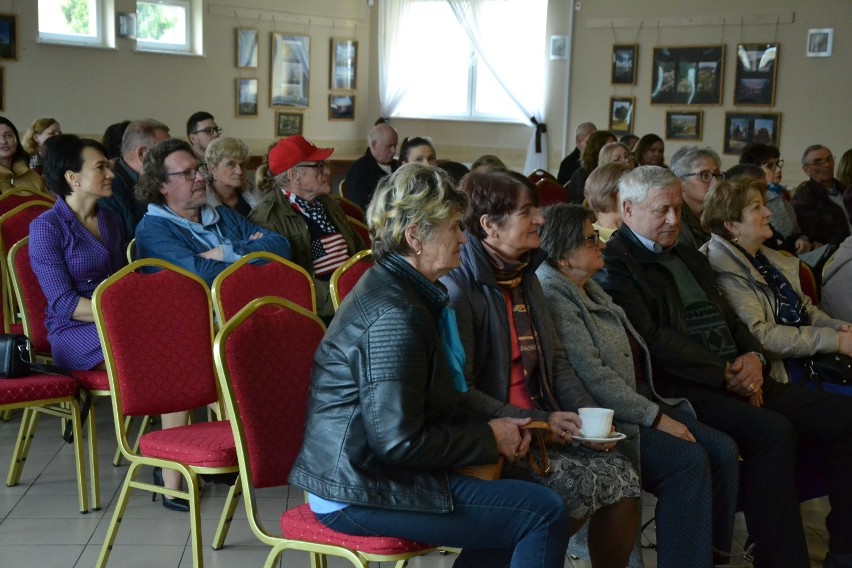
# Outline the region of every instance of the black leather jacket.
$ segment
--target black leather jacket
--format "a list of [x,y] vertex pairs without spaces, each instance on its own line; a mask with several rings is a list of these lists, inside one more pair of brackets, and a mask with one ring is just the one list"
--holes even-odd
[[453,506],[447,471],[465,465],[497,462],[498,452],[492,432],[487,423],[462,422],[457,411],[458,394],[454,387],[437,329],[438,319],[449,298],[442,286],[430,283],[399,256],[389,255],[367,272],[343,302],[315,356],[306,433],[301,452],[290,475],[291,483],[323,498],[346,503],[423,512],[448,512]]
[[708,298],[717,308],[728,325],[740,353],[763,352],[760,344],[739,320],[717,288],[715,275],[706,257],[691,246],[679,243],[664,253],[649,252],[625,224],[611,236],[603,253],[606,266],[594,278],[625,312],[633,325],[645,341],[651,354],[655,385],[660,393],[666,396],[682,396],[689,385],[723,389],[726,361],[685,334],[686,326],[685,311],[673,276],[659,261],[659,254],[674,254],[681,259],[695,278]]

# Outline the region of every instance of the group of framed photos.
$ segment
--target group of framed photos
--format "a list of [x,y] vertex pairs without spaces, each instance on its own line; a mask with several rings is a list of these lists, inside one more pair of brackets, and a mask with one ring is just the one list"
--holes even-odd
[[[303,110],[309,106],[309,92],[311,80],[310,65],[310,36],[270,32],[270,107],[288,109],[276,111],[275,130],[277,136],[286,136],[303,133]],[[350,38],[331,38],[330,49],[328,112],[328,120],[355,120],[355,91],[357,83],[357,69],[358,41]],[[240,69],[258,69],[258,54],[259,30],[252,28],[236,28],[236,48],[235,53],[236,67]],[[236,78],[236,117],[258,117],[258,78]]]

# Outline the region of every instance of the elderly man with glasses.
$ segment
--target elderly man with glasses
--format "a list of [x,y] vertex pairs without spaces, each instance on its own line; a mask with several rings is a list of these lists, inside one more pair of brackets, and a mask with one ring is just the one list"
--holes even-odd
[[792,203],[795,209],[800,228],[814,243],[814,247],[823,244],[840,245],[850,234],[850,221],[848,211],[843,201],[844,187],[834,176],[835,159],[830,149],[822,145],[817,144],[805,148],[802,159],[802,169],[810,179],[800,184],[794,192]]
[[710,239],[709,233],[701,226],[701,217],[703,210],[705,196],[719,181],[725,179],[725,174],[720,171],[721,160],[718,154],[710,147],[686,146],[677,151],[672,158],[670,165],[671,171],[681,180],[683,201],[682,220],[683,227],[677,240],[698,249]]
[[365,248],[364,242],[355,231],[337,202],[331,196],[329,159],[334,148],[319,148],[301,136],[284,137],[270,150],[267,161],[271,188],[248,217],[252,222],[286,236],[292,245],[294,262],[303,267],[314,278],[318,315],[322,318],[329,320],[334,314],[329,293],[329,280],[335,269],[344,263],[355,253]]

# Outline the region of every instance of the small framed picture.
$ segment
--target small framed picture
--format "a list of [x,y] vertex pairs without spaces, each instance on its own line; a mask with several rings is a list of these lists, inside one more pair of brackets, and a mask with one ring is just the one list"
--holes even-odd
[[778,60],[778,43],[769,44],[738,44],[737,50],[734,97],[734,105],[750,105],[773,106],[774,102]]
[[807,48],[806,55],[809,57],[830,57],[832,53],[833,36],[834,28],[821,28],[819,29],[809,29],[807,40]]
[[284,137],[294,135],[301,135],[303,132],[303,114],[300,112],[294,112],[278,111],[276,114],[276,129],[275,133],[277,137]]
[[666,111],[666,139],[673,140],[701,140],[703,127],[703,111]]
[[780,129],[781,113],[732,113],[728,112],[725,117],[724,154],[730,154],[739,155],[744,147],[749,144],[756,143],[778,146],[780,137]]
[[568,36],[564,35],[550,35],[550,43],[549,60],[567,60],[568,44]]
[[608,130],[613,133],[620,136],[633,133],[635,101],[635,97],[610,97],[610,104]]
[[711,45],[690,47],[664,47],[654,48],[653,56],[651,92],[651,104],[698,105],[721,105],[722,100],[725,54],[725,45]]
[[634,44],[632,45],[613,45],[612,60],[611,83],[618,84],[635,85],[637,80],[637,65],[638,45]]
[[357,40],[345,38],[331,38],[331,56],[329,90],[352,90],[356,89],[357,81],[357,67],[358,45]]
[[236,28],[236,68],[258,68],[258,43],[259,33],[257,29],[251,28]]
[[235,80],[236,86],[236,117],[254,117],[258,116],[258,79],[254,78],[239,78]]
[[355,108],[355,97],[352,95],[329,95],[329,109],[328,116],[329,120],[354,120]]
[[0,59],[11,60],[17,60],[17,26],[16,15],[12,14],[0,14]]

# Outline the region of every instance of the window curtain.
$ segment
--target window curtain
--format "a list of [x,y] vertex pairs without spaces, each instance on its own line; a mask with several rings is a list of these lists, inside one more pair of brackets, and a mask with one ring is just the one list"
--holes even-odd
[[405,97],[407,90],[407,73],[401,68],[405,64],[400,58],[392,56],[400,51],[396,33],[401,27],[402,16],[410,9],[415,0],[384,0],[380,3],[379,26],[378,58],[379,80],[379,92],[381,111],[381,116],[386,117],[392,116],[396,111],[401,100]]

